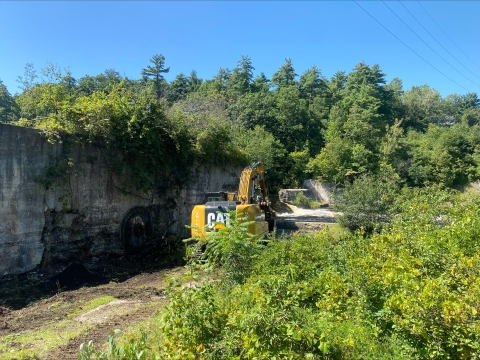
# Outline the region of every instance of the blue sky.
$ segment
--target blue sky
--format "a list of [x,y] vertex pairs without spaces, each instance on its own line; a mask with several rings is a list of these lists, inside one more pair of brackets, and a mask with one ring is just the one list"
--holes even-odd
[[[453,93],[480,92],[480,1],[387,1],[387,5],[437,52],[455,68],[448,65],[419,39],[381,1],[358,1],[360,5],[421,56],[459,85],[440,74],[404,46],[352,1],[260,2],[202,1],[148,1],[144,2],[110,1],[46,2],[0,1],[0,77],[12,94],[20,90],[15,80],[21,74],[26,63],[33,63],[38,72],[49,61],[63,67],[68,67],[75,78],[102,73],[106,69],[113,69],[130,78],[139,78],[142,68],[147,66],[153,54],[163,54],[170,71],[165,77],[170,81],[181,72],[188,74],[194,68],[202,79],[212,78],[221,67],[233,69],[242,55],[249,55],[252,59],[256,74],[263,72],[269,77],[290,57],[298,75],[315,64],[329,78],[338,70],[351,71],[358,62],[365,61],[368,65],[379,64],[388,81],[395,77],[402,79],[406,90],[415,85],[427,84],[437,89],[444,96]],[[415,20],[405,9],[402,3],[438,41],[460,61],[452,58]],[[430,18],[421,4],[465,54],[458,49]]]

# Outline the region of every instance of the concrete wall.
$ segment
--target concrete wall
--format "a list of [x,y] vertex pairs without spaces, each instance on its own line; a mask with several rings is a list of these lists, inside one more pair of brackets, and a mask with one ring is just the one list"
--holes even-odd
[[335,188],[335,184],[328,184],[322,183],[316,180],[304,180],[303,185],[302,183],[303,188],[308,189],[308,193],[306,195],[318,201],[329,204],[332,203],[332,194]]
[[136,206],[147,207],[152,214],[158,232],[172,232],[181,236],[188,236],[189,231],[184,227],[190,223],[190,214],[194,205],[203,202],[205,192],[237,189],[241,168],[215,168],[193,167],[190,181],[184,189],[163,194],[124,193],[121,188],[122,181],[110,170],[102,150],[89,144],[75,145],[69,153],[73,166],[68,168],[67,181],[48,190],[35,182],[46,166],[55,162],[62,150],[62,144],[51,144],[35,130],[0,124],[0,276],[7,273],[23,273],[40,265],[60,260],[67,261],[77,261],[103,253],[123,253],[124,247],[120,240],[120,227],[125,214]]
[[316,180],[309,179],[302,182],[302,188],[298,189],[281,189],[279,192],[279,200],[286,203],[293,203],[296,197],[299,192],[303,192],[305,196],[317,201],[321,202],[325,204],[332,204],[332,193],[336,188],[334,184],[328,184],[322,183]]

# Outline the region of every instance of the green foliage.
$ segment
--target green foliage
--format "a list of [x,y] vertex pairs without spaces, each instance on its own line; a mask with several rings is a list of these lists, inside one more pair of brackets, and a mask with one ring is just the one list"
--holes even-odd
[[108,153],[115,153],[114,147],[125,155],[123,164],[111,164],[125,175],[132,166],[139,169],[138,177],[128,185],[142,189],[164,188],[170,183],[176,187],[189,175],[184,172],[193,162],[246,165],[249,159],[263,159],[269,174],[269,185],[272,189],[299,186],[307,175],[327,182],[344,185],[363,175],[378,174],[384,164],[389,165],[408,186],[425,186],[436,182],[455,188],[480,178],[480,147],[478,134],[480,101],[476,93],[452,94],[444,98],[429,85],[415,86],[404,92],[402,81],[394,77],[389,84],[379,66],[359,63],[350,73],[339,71],[328,80],[316,66],[309,68],[298,78],[290,58],[268,79],[265,74],[255,75],[252,59],[244,54],[232,69],[221,68],[215,77],[202,81],[193,70],[189,76],[180,73],[169,83],[163,78],[170,68],[166,68],[164,55],[154,55],[139,79],[128,79],[111,68],[101,74],[74,79],[69,71],[49,62],[38,77],[32,64],[26,64],[25,74],[18,79],[22,93],[13,97],[0,85],[0,122],[16,122],[20,126],[34,126],[50,138],[57,138],[64,133],[85,135],[90,141],[105,147]]
[[82,96],[87,96],[91,95],[95,92],[103,92],[108,93],[112,90],[114,86],[120,83],[124,79],[118,72],[113,69],[109,69],[103,73],[95,76],[91,76],[87,75],[79,79],[77,84],[76,91],[79,97]]
[[199,286],[184,288],[179,291],[172,291],[172,288],[169,289],[169,297],[170,301],[163,312],[162,319],[164,324],[161,329],[163,336],[163,343],[161,349],[161,357],[165,359],[195,359],[203,356],[206,352],[205,344],[209,344],[222,330],[224,323],[224,316],[219,311],[218,306],[213,298],[214,286],[207,284],[200,284]]
[[319,208],[321,204],[309,198],[302,192],[298,192],[294,200],[294,205],[298,207],[309,209],[312,209]]
[[308,152],[308,142],[303,151],[297,151],[289,153],[286,162],[286,172],[284,176],[283,183],[288,187],[300,187],[302,183],[306,178],[305,171],[306,173],[306,166],[309,157]]
[[310,208],[310,200],[309,198],[305,196],[303,192],[298,192],[294,200],[294,205],[299,206],[297,207],[308,208],[306,209]]
[[243,94],[248,92],[251,90],[253,78],[253,70],[255,70],[252,64],[251,58],[248,56],[244,56],[242,55],[241,59],[238,63],[237,67],[233,70],[232,74],[228,78],[227,86],[233,93],[238,94]]
[[431,183],[439,183],[452,188],[456,185],[463,185],[470,181],[475,181],[478,177],[478,168],[479,164],[477,154],[479,150],[480,140],[480,128],[477,126],[470,128],[464,125],[459,124],[448,128],[430,125],[426,133],[422,134],[410,132],[407,139],[411,161],[411,165],[408,171],[408,179],[412,185],[423,185]]
[[231,130],[227,123],[209,123],[206,129],[198,133],[196,137],[195,149],[199,159],[203,163],[209,163],[224,164],[233,158],[241,159],[238,163],[242,163],[242,158],[243,156],[233,144],[231,137],[232,137]]
[[337,210],[341,213],[336,217],[340,225],[352,231],[361,230],[368,233],[381,228],[383,224],[388,223],[393,215],[392,210],[397,195],[399,191],[398,180],[399,180],[394,172],[387,168],[383,170],[382,175],[364,175],[358,178],[352,184],[346,184],[344,189],[336,193],[334,202]]
[[[388,226],[370,236],[359,233],[332,233],[329,229],[317,234],[298,234],[288,238],[272,238],[261,252],[245,238],[242,246],[252,245],[255,256],[248,256],[248,270],[240,283],[227,281],[222,272],[230,260],[226,254],[236,246],[230,241],[243,233],[237,223],[231,232],[218,232],[213,249],[204,261],[211,262],[219,272],[215,277],[180,288],[170,284],[168,296],[171,302],[161,311],[160,336],[153,346],[141,348],[145,358],[180,359],[450,359],[476,359],[480,354],[480,307],[478,301],[480,294],[480,242],[480,197],[472,193],[464,195],[437,187],[420,189],[404,189],[395,206],[395,216]],[[146,343],[144,336],[129,343]],[[83,352],[94,354],[94,349],[84,346]],[[103,359],[118,359],[105,353]],[[100,359],[99,354],[89,357]]]
[[477,108],[470,108],[464,111],[461,118],[461,122],[462,124],[470,127],[476,125],[480,125],[480,107],[475,107]]
[[170,68],[165,68],[165,57],[160,54],[156,54],[150,59],[151,65],[147,66],[146,68],[142,69],[142,75],[145,79],[152,78],[157,98],[160,98],[165,80],[162,74],[164,73],[168,73]]
[[250,275],[251,269],[252,259],[259,254],[262,248],[262,239],[257,239],[249,232],[248,227],[252,222],[247,221],[244,217],[237,218],[235,211],[230,211],[229,226],[225,227],[221,225],[219,228],[213,231],[207,227],[208,232],[206,237],[201,239],[187,239],[186,242],[192,241],[196,241],[196,248],[204,249],[201,256],[202,269],[211,271],[221,267],[224,280],[225,283],[234,284],[243,283],[246,278]]
[[275,138],[272,134],[265,130],[265,128],[257,125],[252,129],[245,130],[241,128],[235,129],[232,140],[237,147],[244,150],[248,155],[248,162],[253,163],[260,160],[264,166],[264,168],[268,170],[276,167],[283,159],[286,151],[280,141]]
[[176,292],[170,307],[164,311],[163,345],[159,348],[165,358],[194,358],[217,359],[232,358],[353,359],[378,358],[407,359],[477,358],[480,331],[477,325],[480,310],[478,305],[480,261],[478,257],[480,226],[478,219],[480,198],[460,198],[457,194],[435,188],[405,192],[402,203],[397,207],[398,215],[385,231],[366,238],[362,234],[331,237],[327,231],[317,235],[297,235],[287,240],[273,239],[265,250],[252,259],[250,275],[245,281],[225,290],[216,283],[210,283]]
[[154,355],[147,346],[147,335],[144,333],[141,334],[140,339],[136,340],[132,339],[128,342],[120,346],[118,346],[114,336],[123,333],[119,330],[115,330],[108,338],[109,352],[107,353],[96,351],[92,340],[87,343],[88,344],[83,343],[79,346],[81,352],[78,356],[78,360],[140,360],[155,359]]
[[36,81],[37,77],[38,79],[37,73],[32,63],[27,63],[24,68],[24,76],[18,76],[16,81],[19,83],[19,87],[23,90],[21,91],[26,91],[35,85]]
[[277,72],[273,74],[272,79],[272,84],[273,84],[279,87],[286,86],[294,85],[295,81],[295,77],[298,76],[295,72],[295,71],[292,64],[291,59],[286,59],[286,60],[285,64],[281,66]]
[[3,83],[0,78],[0,123],[12,121],[16,120],[19,113],[19,108],[13,97],[12,97],[7,88]]

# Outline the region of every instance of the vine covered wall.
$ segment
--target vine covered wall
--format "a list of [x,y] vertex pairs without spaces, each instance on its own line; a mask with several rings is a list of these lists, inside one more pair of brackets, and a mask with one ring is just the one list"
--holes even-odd
[[194,205],[203,201],[205,192],[237,188],[242,167],[221,167],[192,165],[189,177],[181,188],[174,184],[167,184],[159,191],[143,193],[124,188],[125,176],[135,179],[135,168],[127,169],[130,174],[121,175],[112,170],[111,154],[105,154],[103,149],[88,143],[77,142],[73,143],[62,142],[50,143],[37,130],[7,125],[0,125],[0,220],[0,274],[22,273],[55,261],[81,261],[100,254],[109,253],[123,253],[126,248],[120,237],[122,222],[129,211],[137,206],[146,209],[151,215],[156,234],[171,233],[181,236],[188,236],[188,230],[184,226],[189,224],[191,210]]

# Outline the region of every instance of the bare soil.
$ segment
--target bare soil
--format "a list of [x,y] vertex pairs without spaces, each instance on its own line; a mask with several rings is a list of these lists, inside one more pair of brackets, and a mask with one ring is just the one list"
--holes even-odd
[[[80,345],[91,340],[97,345],[97,349],[105,343],[110,333],[116,329],[124,331],[154,315],[166,304],[165,290],[168,285],[164,278],[180,278],[186,269],[182,266],[167,266],[167,264],[181,264],[184,253],[182,242],[166,246],[150,247],[144,252],[122,256],[106,256],[102,258],[94,258],[85,263],[61,264],[50,265],[22,275],[0,277],[0,359],[16,359],[15,354],[21,355],[25,349],[32,351],[38,359],[77,359]],[[91,302],[109,296],[110,302],[93,306]]]
[[[116,329],[124,330],[129,326],[133,326],[157,313],[166,302],[165,291],[167,284],[164,280],[164,276],[173,277],[180,277],[184,270],[183,266],[171,269],[155,271],[134,276],[123,282],[113,282],[103,285],[90,287],[86,286],[76,290],[61,292],[48,298],[37,301],[27,307],[17,310],[12,310],[5,307],[0,307],[0,338],[9,334],[33,332],[49,328],[53,324],[66,320],[70,321],[69,327],[85,327],[86,331],[63,344],[40,355],[39,359],[77,359],[80,344],[92,340],[96,344],[104,344],[110,333]],[[98,297],[113,296],[116,300],[82,312],[82,305]],[[12,342],[9,347],[10,351],[17,351],[29,344]],[[77,311],[81,312],[77,315],[71,315]],[[0,359],[3,358],[0,351]]]

